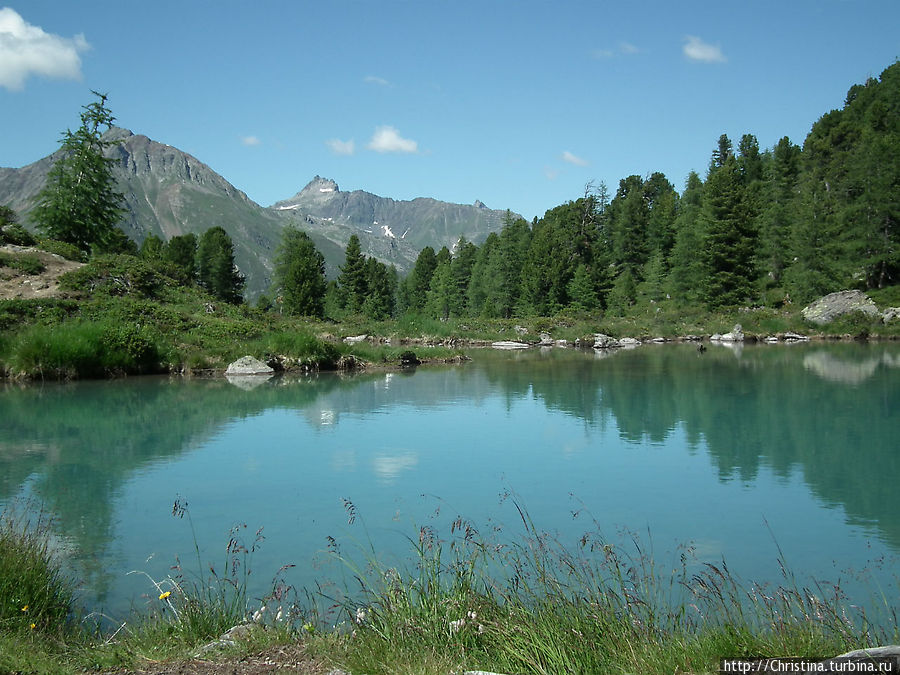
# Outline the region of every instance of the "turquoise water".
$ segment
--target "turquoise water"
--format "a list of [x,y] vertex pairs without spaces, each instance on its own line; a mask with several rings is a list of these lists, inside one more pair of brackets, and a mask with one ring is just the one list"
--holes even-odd
[[[646,346],[601,357],[572,350],[518,353],[475,351],[468,365],[422,368],[415,372],[271,379],[249,390],[223,380],[149,378],[7,387],[0,391],[0,504],[35,499],[54,515],[58,544],[84,581],[82,597],[87,605],[116,617],[154,595],[151,583],[136,570],[162,580],[178,557],[189,572],[211,564],[221,573],[232,528],[243,522],[242,537],[250,545],[260,527],[264,539],[252,556],[252,592],[264,594],[275,571],[288,563],[287,581],[304,587],[337,574],[324,553],[331,535],[348,553],[365,547],[386,561],[402,563],[421,526],[433,526],[439,536],[450,536],[449,524],[460,514],[490,536],[515,539],[523,529],[509,494],[526,507],[536,526],[574,547],[584,532],[598,528],[613,541],[622,531],[638,533],[661,561],[671,558],[681,545],[692,544],[699,560],[727,560],[731,569],[747,579],[779,582],[779,546],[789,567],[817,579],[839,580],[853,593],[852,577],[864,568],[874,570],[865,592],[890,584],[900,543],[900,495],[894,483],[900,473],[900,345],[842,345],[750,346],[738,352],[715,346],[702,355],[689,345]],[[172,517],[175,499],[187,502],[189,518]]]

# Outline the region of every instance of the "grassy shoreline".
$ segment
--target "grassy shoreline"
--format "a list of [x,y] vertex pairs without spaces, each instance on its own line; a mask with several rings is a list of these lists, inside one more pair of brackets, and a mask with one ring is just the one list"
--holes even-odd
[[337,544],[331,550],[333,562],[344,567],[353,587],[319,586],[314,592],[299,592],[286,585],[277,572],[265,598],[249,599],[245,588],[252,548],[234,537],[227,551],[237,563],[225,576],[189,574],[179,568],[164,580],[147,579],[153,593],[149,605],[100,632],[95,615],[86,615],[75,606],[74,581],[65,577],[49,546],[50,522],[41,518],[30,523],[5,512],[0,522],[0,590],[5,601],[0,616],[0,672],[43,673],[115,672],[139,668],[141,673],[200,672],[197,659],[230,666],[229,672],[263,673],[248,666],[256,657],[278,664],[303,664],[310,673],[339,668],[352,673],[445,673],[480,670],[502,673],[716,673],[720,658],[760,655],[820,658],[900,640],[896,610],[885,598],[883,607],[853,605],[837,587],[805,585],[785,568],[779,584],[753,584],[737,578],[723,561],[699,561],[688,548],[675,552],[671,561],[654,559],[648,552],[651,547],[633,534],[615,542],[589,531],[573,551],[537,528],[523,507],[517,504],[523,530],[515,537],[483,536],[471,522],[458,518],[442,536],[427,526],[409,534],[411,564],[403,568],[384,567],[373,552],[345,555]]
[[[403,352],[415,349],[417,359],[441,361],[459,356],[461,349],[503,340],[538,341],[542,332],[573,345],[577,340],[590,345],[595,332],[620,337],[676,339],[730,332],[735,324],[741,324],[748,341],[795,331],[814,339],[900,339],[900,320],[884,324],[879,318],[858,314],[844,316],[823,327],[804,321],[798,306],[747,308],[714,312],[665,300],[646,306],[634,306],[628,316],[565,312],[554,316],[501,319],[474,317],[441,320],[409,313],[390,320],[371,320],[359,315],[345,316],[341,321],[285,316],[245,305],[218,301],[195,285],[186,285],[162,268],[130,256],[98,256],[81,266],[58,276],[59,292],[52,297],[0,299],[0,379],[20,380],[98,378],[149,373],[221,372],[231,361],[248,354],[292,372],[399,366]],[[871,294],[879,305],[897,304],[900,286]],[[368,335],[370,340],[348,345],[344,337]]]

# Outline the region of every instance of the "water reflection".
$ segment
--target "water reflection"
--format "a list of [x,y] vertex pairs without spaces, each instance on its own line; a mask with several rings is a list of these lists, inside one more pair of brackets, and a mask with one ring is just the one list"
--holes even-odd
[[[691,474],[703,465],[686,457],[709,458],[724,495],[754,487],[762,473],[786,482],[801,481],[824,509],[839,509],[848,524],[873,529],[894,551],[900,550],[900,498],[891,481],[900,468],[896,439],[900,430],[900,348],[895,345],[799,345],[783,348],[749,346],[740,351],[712,348],[700,355],[692,345],[648,345],[599,357],[572,349],[511,353],[477,352],[473,363],[409,375],[390,373],[253,380],[254,387],[235,386],[227,381],[138,378],[121,381],[5,387],[0,394],[0,503],[26,493],[39,497],[58,517],[58,529],[81,554],[90,584],[98,590],[113,584],[107,558],[124,516],[114,510],[132,502],[139,511],[148,491],[171,494],[172,486],[143,486],[137,476],[164,474],[168,466],[196,472],[194,492],[204,484],[224,505],[246,491],[295,496],[306,508],[298,520],[323,512],[333,494],[360,493],[366,484],[389,495],[444,490],[467,495],[494,489],[496,475],[508,472],[533,483],[536,493],[589,484],[614,522],[670,518],[682,538],[701,537],[678,518],[678,503],[693,490],[712,490]],[[652,473],[678,477],[683,486],[645,500],[661,511],[645,515],[623,505],[624,493],[639,491],[643,474]],[[711,532],[701,545],[717,550],[720,536]],[[465,503],[484,504],[489,499],[481,493]],[[576,422],[580,435],[558,419]]]

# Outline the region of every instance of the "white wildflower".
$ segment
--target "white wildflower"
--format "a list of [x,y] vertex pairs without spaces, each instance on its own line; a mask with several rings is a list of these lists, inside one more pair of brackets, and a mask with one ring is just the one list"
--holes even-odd
[[360,607],[356,610],[355,620],[359,624],[366,622],[367,614],[364,608]]
[[451,621],[449,625],[451,635],[455,634],[461,630],[466,624],[465,619],[458,619],[460,620]]

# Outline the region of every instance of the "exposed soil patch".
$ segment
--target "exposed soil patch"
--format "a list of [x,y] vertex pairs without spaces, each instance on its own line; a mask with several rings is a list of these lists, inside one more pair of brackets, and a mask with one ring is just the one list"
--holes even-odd
[[260,675],[296,673],[304,675],[338,675],[344,672],[306,653],[305,647],[299,644],[268,648],[258,653],[236,657],[224,657],[213,660],[193,660],[167,663],[147,664],[136,669],[116,671],[107,675]]
[[65,297],[67,293],[59,289],[58,277],[64,273],[81,267],[84,263],[67,260],[61,256],[34,248],[10,245],[0,246],[0,252],[16,257],[25,255],[38,258],[45,267],[44,271],[37,274],[26,274],[20,270],[0,265],[0,299],[21,299]]

